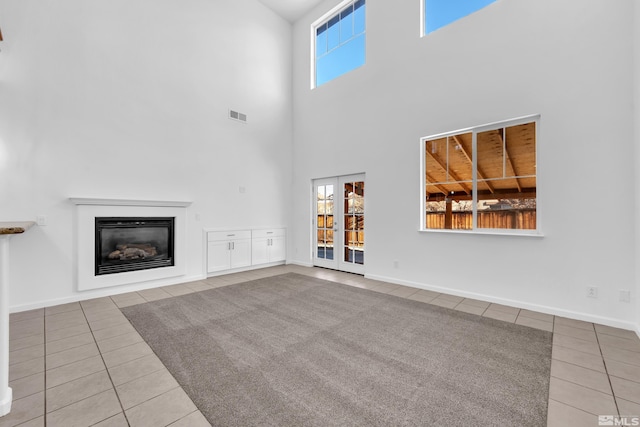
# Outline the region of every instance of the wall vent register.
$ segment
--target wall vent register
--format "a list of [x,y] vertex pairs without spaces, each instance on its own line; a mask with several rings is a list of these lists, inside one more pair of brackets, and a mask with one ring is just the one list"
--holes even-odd
[[247,122],[247,115],[243,113],[233,110],[229,110],[229,118],[233,120],[239,121],[245,123]]

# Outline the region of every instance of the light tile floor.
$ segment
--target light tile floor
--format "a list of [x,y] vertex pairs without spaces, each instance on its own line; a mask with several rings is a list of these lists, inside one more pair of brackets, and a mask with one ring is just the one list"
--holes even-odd
[[547,427],[598,426],[598,415],[640,416],[640,340],[634,332],[476,300],[367,279],[361,276],[329,270],[288,265],[220,276],[201,281],[135,292],[12,314],[10,318],[10,385],[13,389],[14,399],[11,414],[0,418],[0,427],[16,426],[27,427],[45,426],[52,427],[186,426],[197,427],[210,425],[180,386],[123,315],[119,308],[288,272],[295,272],[362,288],[553,332],[551,376]]

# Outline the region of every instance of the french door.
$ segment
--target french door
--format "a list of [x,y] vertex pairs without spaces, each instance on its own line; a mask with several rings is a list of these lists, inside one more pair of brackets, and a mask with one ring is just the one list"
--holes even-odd
[[360,274],[364,274],[365,246],[365,230],[364,226],[365,218],[365,202],[364,198],[365,178],[364,174],[352,175],[313,180],[314,196],[314,248],[313,261],[314,265]]

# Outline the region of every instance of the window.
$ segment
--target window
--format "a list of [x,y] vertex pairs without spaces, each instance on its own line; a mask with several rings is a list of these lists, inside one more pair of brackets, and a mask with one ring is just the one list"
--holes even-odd
[[343,198],[344,208],[343,214],[344,218],[343,226],[345,230],[344,245],[344,261],[357,264],[364,264],[364,185],[364,181],[358,181],[354,182],[345,182]]
[[314,62],[312,81],[312,87],[317,87],[364,64],[365,60],[365,0],[350,1],[343,3],[312,25],[313,52]]
[[537,213],[536,158],[537,133],[539,117],[535,116],[421,138],[423,203],[422,205],[422,230],[456,230],[500,232],[506,230],[518,233],[530,233],[538,230]]
[[485,7],[497,0],[423,0],[424,14],[424,24],[423,26],[424,34],[428,34]]
[[317,258],[332,260],[334,259],[334,185],[317,185],[317,192],[316,210],[317,216]]

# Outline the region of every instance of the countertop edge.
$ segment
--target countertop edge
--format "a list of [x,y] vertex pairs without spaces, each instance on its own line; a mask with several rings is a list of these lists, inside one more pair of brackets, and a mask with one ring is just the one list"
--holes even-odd
[[25,232],[37,223],[30,221],[13,221],[11,222],[0,222],[0,235],[8,235],[21,234]]

